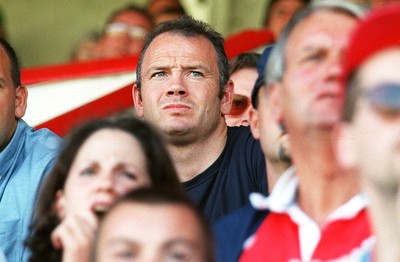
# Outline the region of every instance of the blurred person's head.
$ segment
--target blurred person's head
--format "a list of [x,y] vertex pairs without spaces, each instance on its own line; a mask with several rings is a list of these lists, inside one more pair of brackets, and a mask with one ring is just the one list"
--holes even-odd
[[338,154],[345,165],[354,165],[360,172],[364,188],[369,198],[373,224],[377,238],[377,261],[399,261],[400,257],[400,194],[399,188],[400,184],[400,76],[399,72],[400,64],[400,4],[391,4],[373,9],[358,26],[352,35],[345,58],[343,78],[346,89],[345,104],[342,116],[343,120],[342,145]]
[[251,98],[253,108],[250,113],[250,126],[254,138],[259,140],[267,163],[268,185],[270,190],[284,170],[286,170],[291,164],[289,145],[287,135],[284,126],[280,126],[274,119],[270,100],[270,86],[275,83],[269,79],[274,79],[272,72],[268,72],[268,65],[274,63],[274,58],[270,56],[273,49],[273,44],[264,50],[258,62],[257,67],[258,76],[252,91]]
[[210,262],[214,261],[213,242],[209,227],[203,216],[188,198],[170,190],[141,189],[127,194],[116,202],[105,216],[100,224],[93,250],[92,261],[117,261],[124,259],[139,261],[179,261]]
[[153,20],[155,25],[166,21],[175,20],[181,17],[186,15],[186,13],[183,7],[179,7],[175,8],[171,7],[172,8],[167,8],[159,11],[156,15],[153,16]]
[[267,8],[264,25],[268,29],[273,33],[276,39],[278,39],[282,31],[285,26],[297,11],[306,5],[311,1],[309,0],[270,0]]
[[7,146],[13,135],[16,129],[18,120],[19,119],[24,116],[27,104],[27,88],[21,84],[20,73],[20,67],[18,58],[14,50],[8,42],[2,38],[0,38],[0,152]]
[[[298,12],[288,24],[274,48],[272,56],[277,56],[276,61],[270,70],[274,70],[275,81],[279,84],[273,89],[277,91],[277,110],[281,112],[277,114],[277,120],[285,124],[290,134],[294,133],[306,135],[313,131],[323,134],[328,134],[340,119],[340,115],[343,104],[343,89],[340,83],[341,66],[343,54],[346,49],[350,32],[355,28],[359,18],[363,13],[364,9],[357,5],[349,2],[335,1],[321,1],[313,4],[307,8]],[[290,135],[291,140],[295,138]]]
[[253,86],[257,78],[257,62],[260,58],[260,54],[252,52],[248,52],[239,55],[232,59],[229,64],[230,70],[230,78],[234,84],[234,90],[232,106],[230,113],[227,115],[225,115],[226,122],[228,126],[249,126],[249,113],[252,108],[250,98]]
[[33,236],[30,247],[34,250],[36,255],[44,254],[50,250],[43,248],[51,246],[49,234],[65,217],[72,215],[79,215],[88,212],[97,217],[104,213],[117,198],[129,191],[142,187],[169,188],[178,192],[183,192],[174,167],[165,147],[163,140],[156,130],[141,120],[131,117],[124,117],[116,119],[100,119],[91,121],[75,129],[66,139],[66,143],[42,188],[39,197],[36,216],[32,226]]
[[170,9],[174,9],[178,10],[179,9],[183,9],[183,8],[179,0],[151,0],[148,4],[146,8],[149,14],[153,17],[157,16],[160,13],[164,10]]
[[186,13],[184,9],[179,0],[151,0],[147,6],[147,10],[153,19],[154,24],[157,25],[162,22],[178,19],[179,18],[186,15]]
[[103,59],[121,57],[131,55],[139,55],[144,45],[144,38],[147,33],[153,29],[153,22],[146,10],[133,5],[129,5],[120,9],[119,9],[112,14],[108,20],[105,27],[104,32],[98,43],[97,52],[98,57]]

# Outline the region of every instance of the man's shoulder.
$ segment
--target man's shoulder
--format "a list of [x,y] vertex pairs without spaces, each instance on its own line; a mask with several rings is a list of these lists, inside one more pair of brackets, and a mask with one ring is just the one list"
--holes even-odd
[[25,139],[24,143],[32,149],[37,149],[44,152],[47,151],[58,151],[62,145],[63,141],[60,137],[50,130],[46,128],[42,128],[37,130],[21,120],[22,129],[22,133],[20,137]]

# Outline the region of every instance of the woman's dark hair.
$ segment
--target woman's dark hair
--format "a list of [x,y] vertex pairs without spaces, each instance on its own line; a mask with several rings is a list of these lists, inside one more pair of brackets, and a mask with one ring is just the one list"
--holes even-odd
[[117,207],[127,203],[137,203],[144,204],[156,207],[158,205],[177,205],[185,207],[193,213],[197,219],[202,233],[202,242],[204,245],[205,251],[204,258],[204,262],[211,262],[215,261],[214,250],[214,242],[210,226],[208,222],[203,215],[188,196],[177,191],[166,188],[142,188],[127,193],[114,202],[109,211],[102,219],[98,228],[94,242],[92,246],[92,252],[90,261],[93,262],[97,261],[97,247],[103,223],[107,218]]
[[86,140],[97,131],[105,129],[112,129],[121,130],[133,136],[140,144],[145,155],[147,168],[151,183],[151,187],[158,188],[169,188],[174,191],[183,193],[183,189],[178,179],[177,174],[167,150],[163,139],[156,129],[148,124],[134,117],[119,117],[93,120],[75,129],[71,134],[67,136],[65,145],[60,154],[53,168],[41,189],[35,211],[35,216],[30,228],[31,232],[31,237],[25,242],[32,252],[30,261],[61,261],[61,252],[54,249],[51,242],[50,237],[53,230],[60,222],[54,207],[57,191],[63,189],[72,164],[79,150]]

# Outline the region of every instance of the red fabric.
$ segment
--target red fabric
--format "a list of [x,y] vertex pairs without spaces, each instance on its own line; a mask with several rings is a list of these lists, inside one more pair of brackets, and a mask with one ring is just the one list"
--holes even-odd
[[[298,229],[297,225],[293,222],[287,214],[282,214],[270,213],[256,232],[255,241],[250,247],[243,251],[240,262],[269,261],[288,261],[291,259],[301,260]],[[322,229],[321,238],[313,254],[312,259],[325,261],[331,259],[335,259],[350,253],[354,249],[360,246],[363,241],[372,235],[369,220],[366,210],[363,210],[354,218],[347,220],[337,220],[327,225]]]
[[348,49],[347,50],[344,62],[343,81],[346,82],[351,73],[362,63],[371,56],[382,49],[394,46],[400,47],[400,3],[392,3],[374,9],[362,20],[351,36]]
[[246,52],[256,49],[274,42],[274,36],[271,31],[267,30],[245,30],[247,31],[240,32],[236,34],[232,35],[225,39],[224,47],[227,55],[228,59],[231,59],[240,54]]
[[24,85],[30,85],[45,82],[67,80],[83,77],[98,76],[102,76],[108,74],[118,73],[135,70],[138,62],[139,56],[130,56],[127,57],[103,60],[98,60],[78,62],[74,62],[62,64],[45,66],[39,67],[25,68],[21,70],[21,80]]

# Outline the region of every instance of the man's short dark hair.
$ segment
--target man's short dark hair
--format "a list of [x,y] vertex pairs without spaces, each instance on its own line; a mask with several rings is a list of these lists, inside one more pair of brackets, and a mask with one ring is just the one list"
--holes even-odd
[[8,58],[10,62],[10,72],[13,82],[14,87],[16,88],[21,85],[20,68],[20,66],[18,58],[15,51],[12,47],[4,38],[0,38],[0,45],[3,49],[7,55]]
[[196,20],[189,16],[185,16],[176,20],[167,21],[159,24],[156,28],[147,35],[145,44],[140,56],[136,72],[137,80],[137,88],[141,94],[141,70],[144,57],[149,46],[156,37],[164,33],[172,33],[181,35],[189,38],[202,36],[209,40],[216,52],[217,56],[217,63],[219,71],[219,97],[222,98],[224,89],[229,79],[229,66],[227,57],[224,48],[224,41],[223,37],[210,26],[204,22]]

